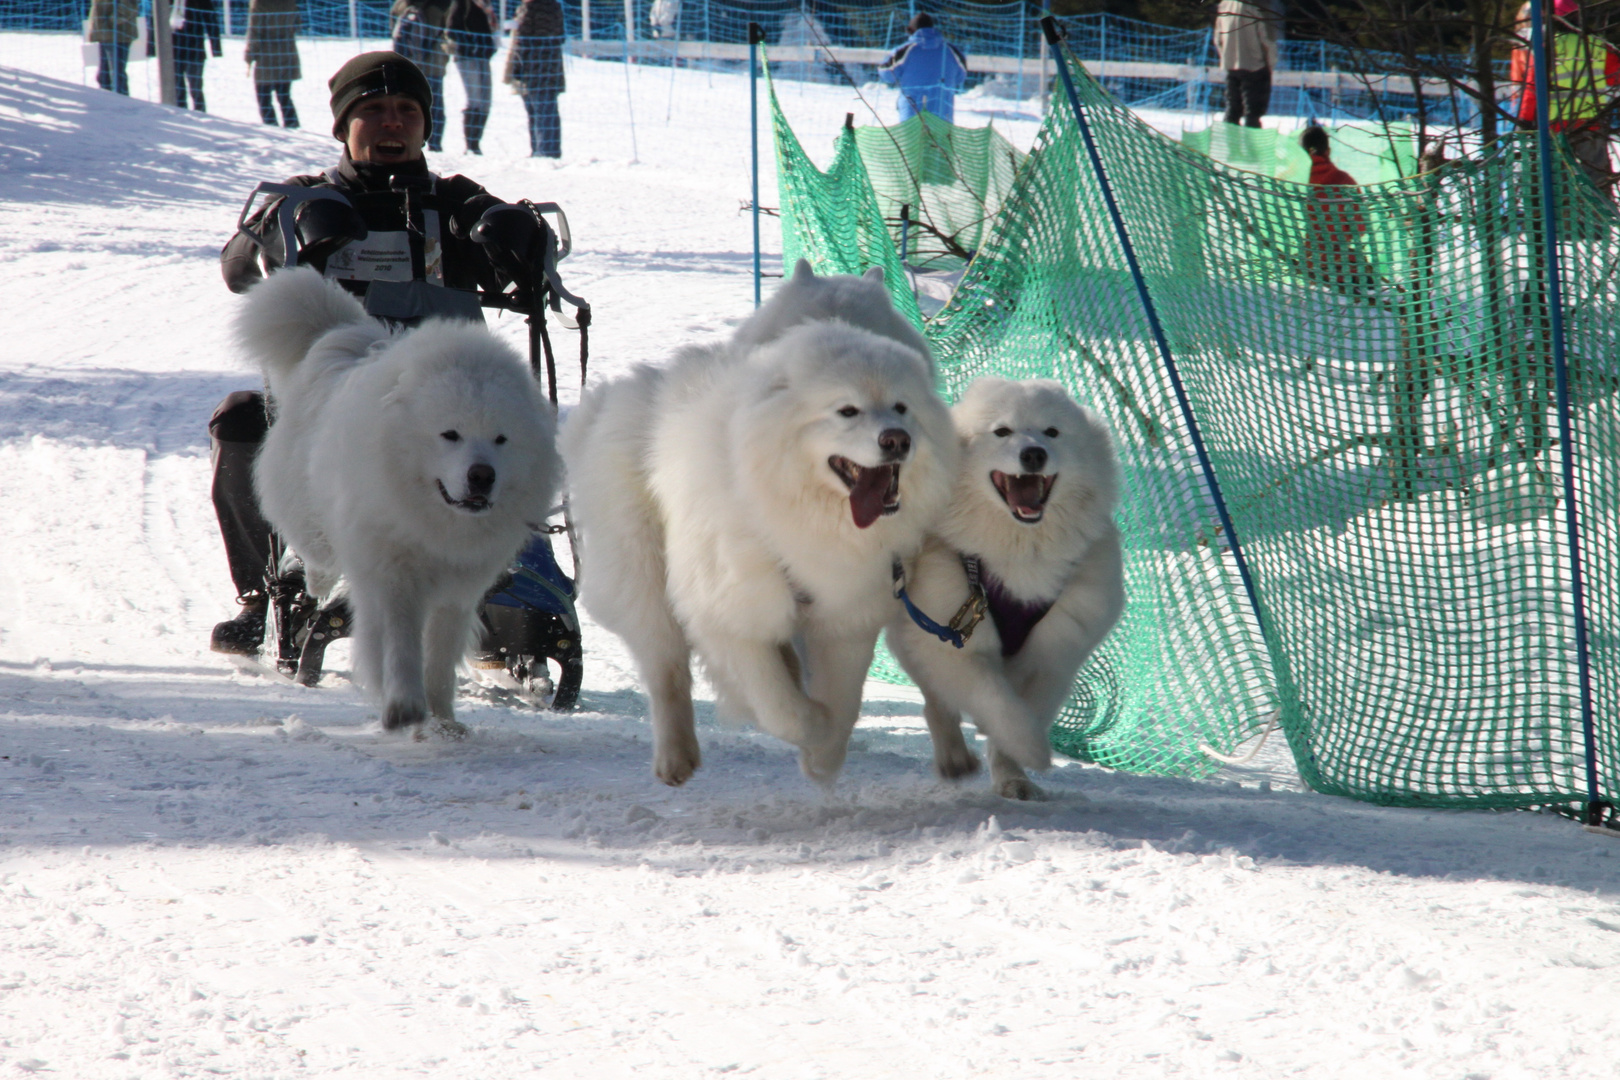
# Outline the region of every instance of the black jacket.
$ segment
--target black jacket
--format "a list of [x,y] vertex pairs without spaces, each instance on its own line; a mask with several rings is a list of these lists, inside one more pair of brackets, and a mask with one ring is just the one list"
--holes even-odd
[[172,44],[176,55],[184,60],[204,60],[204,45],[206,40],[215,58],[221,56],[221,22],[217,0],[184,0],[181,22],[173,27]]
[[495,50],[494,29],[486,6],[478,0],[455,0],[448,17],[446,29],[452,52],[458,57],[477,60],[486,60],[493,56]]
[[[499,291],[507,282],[490,262],[482,245],[470,239],[470,231],[487,209],[503,202],[465,176],[440,177],[430,172],[422,159],[394,169],[353,163],[345,150],[339,165],[328,173],[292,177],[286,183],[303,187],[330,187],[346,196],[373,233],[405,232],[411,235],[414,265],[412,279],[421,280],[427,272],[422,260],[429,257],[424,229],[430,213],[437,216],[442,284],[453,289]],[[282,199],[272,198],[247,220],[221,251],[222,275],[232,292],[244,292],[269,272],[284,266],[286,257],[276,213]],[[342,284],[358,296],[365,297],[368,285],[366,281],[344,280]],[[325,274],[327,258],[317,253],[303,261]]]

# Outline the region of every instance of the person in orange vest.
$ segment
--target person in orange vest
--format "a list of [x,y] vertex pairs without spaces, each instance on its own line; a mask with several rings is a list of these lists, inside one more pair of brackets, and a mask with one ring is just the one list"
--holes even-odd
[[[1551,105],[1548,117],[1550,131],[1564,136],[1571,152],[1585,174],[1601,192],[1612,199],[1616,176],[1609,162],[1609,135],[1616,118],[1616,88],[1620,86],[1620,53],[1587,30],[1579,0],[1554,0],[1551,37],[1548,46],[1552,59],[1548,80]],[[1529,47],[1513,50],[1509,78],[1523,87],[1517,117],[1522,128],[1534,128],[1539,117],[1535,88],[1535,63]],[[1528,3],[1520,10],[1518,33],[1524,43],[1530,42],[1530,9]]]

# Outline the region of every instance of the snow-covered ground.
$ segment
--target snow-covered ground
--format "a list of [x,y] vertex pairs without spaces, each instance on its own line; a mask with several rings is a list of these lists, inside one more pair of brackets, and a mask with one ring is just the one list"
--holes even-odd
[[[216,65],[220,115],[195,116],[81,87],[77,74],[0,70],[0,788],[0,1070],[76,1078],[361,1076],[506,1077],[535,1072],[594,1077],[1419,1077],[1440,1080],[1620,1076],[1612,991],[1620,960],[1620,845],[1547,815],[1390,811],[1301,791],[1277,738],[1255,762],[1207,782],[1137,778],[1070,764],[1049,774],[1050,801],[1019,805],[933,780],[915,696],[873,684],[848,772],[831,795],[802,780],[786,746],[701,716],[706,767],[679,791],[652,780],[644,699],[618,642],[591,626],[582,711],[558,717],[471,693],[459,705],[473,735],[462,743],[388,738],[347,678],[341,648],[323,685],[311,691],[234,667],[205,649],[209,627],[233,608],[209,501],[205,419],[224,392],[253,384],[226,342],[235,299],[218,281],[216,255],[251,184],[329,164],[335,152],[315,79],[300,83],[307,130],[288,134],[245,121]],[[528,160],[516,99],[500,98],[486,158],[438,158],[506,196],[554,199],[568,208],[579,247],[565,278],[595,304],[595,377],[724,330],[750,309],[746,81],[740,76],[574,63],[561,166]],[[625,79],[657,79],[684,108],[668,123],[593,123],[569,107],[623,93]],[[834,88],[795,87],[798,110],[839,123],[848,97]]]

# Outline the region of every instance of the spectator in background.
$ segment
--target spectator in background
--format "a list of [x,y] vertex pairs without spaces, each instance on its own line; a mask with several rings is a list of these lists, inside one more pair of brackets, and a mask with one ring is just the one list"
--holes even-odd
[[1309,155],[1312,165],[1309,181],[1313,188],[1311,203],[1306,212],[1308,231],[1303,254],[1303,267],[1307,277],[1319,283],[1333,286],[1352,295],[1370,295],[1375,281],[1358,248],[1357,239],[1367,228],[1359,200],[1355,197],[1356,179],[1332,162],[1329,135],[1322,127],[1313,125],[1304,129],[1300,137],[1300,145]]
[[966,56],[961,50],[947,42],[930,14],[917,13],[908,24],[909,40],[889,54],[879,66],[878,73],[881,81],[900,88],[899,117],[902,123],[919,112],[926,111],[949,123],[954,121],[954,98],[966,81]]
[[1226,74],[1226,123],[1258,128],[1269,107],[1273,69],[1277,66],[1279,33],[1282,18],[1279,0],[1220,0],[1214,27],[1214,42],[1220,64]]
[[198,111],[206,111],[203,89],[203,68],[206,60],[205,41],[216,59],[222,55],[219,12],[216,0],[176,0],[171,10],[172,44],[174,61],[175,103],[182,108],[186,108],[189,85],[191,107]]
[[261,118],[264,124],[274,126],[278,123],[274,102],[279,102],[281,127],[299,128],[299,119],[290,94],[290,84],[301,77],[301,66],[296,44],[299,17],[297,0],[251,0],[245,42],[245,59],[251,71]]
[[432,95],[428,151],[442,152],[442,139],[446,121],[443,103],[443,85],[448,59],[446,50],[445,31],[453,0],[394,0],[390,13],[395,20],[392,39],[395,52],[413,62],[427,79]]
[[649,22],[653,29],[653,37],[660,39],[678,38],[679,23],[681,11],[681,0],[654,0],[649,13]]
[[496,48],[495,35],[498,19],[488,0],[454,0],[447,19],[447,38],[466,92],[467,104],[464,110],[464,137],[468,154],[481,154],[481,137],[491,109],[492,96],[490,60]]
[[557,0],[524,0],[516,15],[505,78],[521,92],[528,115],[531,156],[560,158],[560,116],[557,98],[565,88],[562,47],[564,30],[562,10]]
[[140,0],[92,0],[89,13],[88,40],[100,45],[97,78],[99,88],[128,96],[129,92],[127,65],[130,45],[138,37]]
[[[1620,82],[1620,53],[1588,31],[1579,0],[1554,0],[1550,42],[1546,42],[1553,61],[1548,81],[1551,106],[1548,118],[1551,133],[1564,135],[1571,152],[1589,180],[1610,199],[1614,198],[1615,175],[1609,163],[1609,133],[1615,122],[1615,94]],[[1538,120],[1534,57],[1528,48],[1514,50],[1509,77],[1523,85],[1518,118],[1522,127],[1533,128]],[[1527,46],[1532,37],[1527,4],[1516,28]]]

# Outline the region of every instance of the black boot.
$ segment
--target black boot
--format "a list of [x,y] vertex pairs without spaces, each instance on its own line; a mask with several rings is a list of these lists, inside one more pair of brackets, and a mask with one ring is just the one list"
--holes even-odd
[[345,598],[339,597],[328,602],[306,624],[295,677],[300,685],[315,686],[321,678],[325,649],[334,641],[351,636],[352,630],[352,614]]
[[212,498],[224,543],[231,577],[242,607],[240,615],[215,627],[209,645],[214,651],[245,656],[258,655],[264,637],[267,605],[266,570],[275,542],[269,525],[262,519],[252,487],[252,463],[267,430],[264,398],[256,392],[240,391],[226,396],[209,421],[213,469]]
[[464,123],[464,137],[468,153],[477,155],[481,155],[481,137],[489,115],[487,111],[470,109],[464,109],[463,117]]
[[265,634],[268,599],[263,591],[243,595],[237,599],[242,606],[240,613],[232,619],[216,624],[212,631],[210,646],[211,650],[220,653],[252,657],[259,655]]

